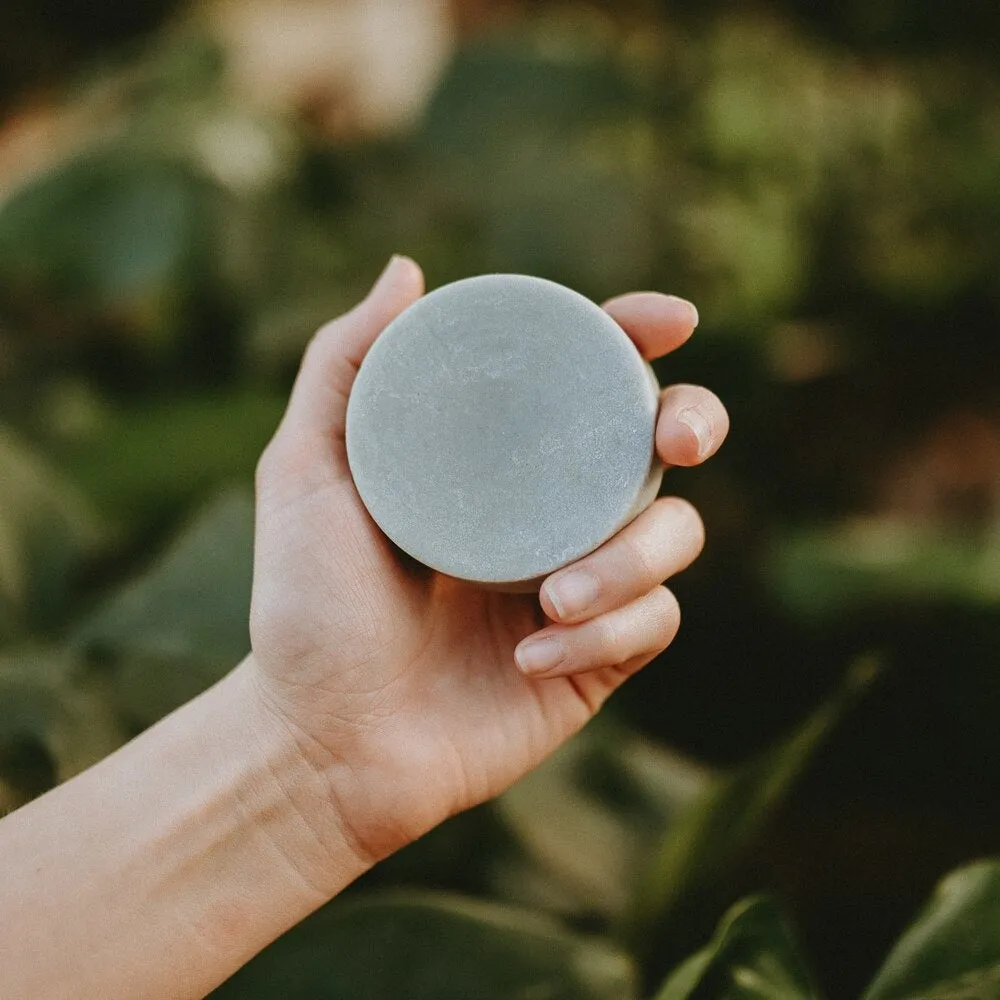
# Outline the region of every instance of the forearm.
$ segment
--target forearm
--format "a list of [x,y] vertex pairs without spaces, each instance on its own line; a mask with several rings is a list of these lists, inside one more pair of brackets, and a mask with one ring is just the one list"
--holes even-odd
[[94,767],[0,821],[0,990],[6,1000],[100,997],[104,1000],[175,1000],[202,997],[267,944],[362,873],[366,866],[342,835],[324,776],[309,766],[289,732],[280,729],[255,694],[252,662],[248,660],[221,682]]

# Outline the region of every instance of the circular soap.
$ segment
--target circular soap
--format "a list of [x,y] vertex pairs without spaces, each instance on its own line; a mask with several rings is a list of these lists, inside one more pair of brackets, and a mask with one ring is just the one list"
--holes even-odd
[[359,494],[376,523],[393,542],[425,565],[448,575],[488,585],[523,589],[602,544],[655,499],[663,473],[653,449],[659,390],[652,370],[620,327],[600,307],[566,287],[534,277],[500,274],[474,277],[443,286],[418,300],[383,331],[364,359],[351,392],[347,413],[346,440],[349,464]]

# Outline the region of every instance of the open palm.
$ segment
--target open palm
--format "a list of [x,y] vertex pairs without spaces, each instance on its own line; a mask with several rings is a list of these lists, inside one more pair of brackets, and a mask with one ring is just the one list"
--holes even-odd
[[[386,855],[448,816],[501,792],[583,726],[615,688],[669,644],[680,624],[677,603],[660,582],[688,564],[702,548],[702,526],[694,508],[677,498],[661,498],[599,550],[545,580],[540,597],[488,591],[425,569],[405,557],[384,537],[366,512],[350,477],[344,441],[347,398],[362,357],[386,324],[423,293],[423,275],[411,260],[395,257],[367,298],[354,310],[320,330],[307,350],[285,417],[258,467],[257,534],[251,632],[260,693],[325,774],[356,849],[371,861]],[[666,465],[691,465],[706,459],[721,443],[729,426],[725,409],[709,391],[689,385],[664,389],[656,433],[657,449]],[[638,292],[605,304],[647,359],[683,344],[697,323],[693,306],[669,296]]]

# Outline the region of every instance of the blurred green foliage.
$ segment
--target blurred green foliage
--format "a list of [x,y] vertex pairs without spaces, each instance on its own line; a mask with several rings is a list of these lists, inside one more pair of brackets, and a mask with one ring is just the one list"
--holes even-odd
[[751,898],[737,904],[728,911],[713,938],[705,948],[693,955],[675,970],[656,995],[655,1000],[685,1000],[692,997],[716,996],[739,1000],[766,997],[813,1000],[819,995],[812,983],[788,929],[777,909],[765,898]]
[[[690,345],[658,365],[661,381],[705,381],[733,412],[733,439],[708,467],[667,477],[702,508],[712,541],[702,561],[677,583],[686,625],[669,653],[615,698],[605,717],[497,802],[444,824],[273,946],[218,992],[221,996],[405,996],[794,998],[865,993],[866,1000],[996,995],[1000,924],[997,866],[984,862],[951,875],[894,949],[889,945],[945,869],[996,850],[1000,837],[1000,686],[996,682],[1000,610],[1000,77],[987,52],[996,11],[883,1],[822,12],[790,0],[736,13],[726,5],[548,4],[495,32],[463,41],[418,127],[398,137],[332,141],[309,120],[250,108],[226,82],[226,55],[197,19],[179,20],[88,74],[65,103],[88,124],[83,144],[0,199],[0,812],[82,769],[219,677],[246,652],[252,537],[251,478],[311,329],[357,300],[391,251],[413,254],[435,284],[489,270],[539,273],[599,298],[636,286],[678,291],[699,303],[703,328]],[[787,921],[759,890],[781,897],[802,933],[801,953]],[[25,13],[29,40],[43,44],[45,29]]]

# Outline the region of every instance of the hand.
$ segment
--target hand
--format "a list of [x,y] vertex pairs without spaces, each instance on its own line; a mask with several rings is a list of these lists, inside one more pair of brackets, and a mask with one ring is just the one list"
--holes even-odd
[[[661,498],[600,549],[544,580],[540,597],[493,592],[411,565],[380,532],[362,504],[349,473],[344,439],[347,402],[353,380],[367,349],[390,321],[423,293],[423,275],[414,261],[396,257],[360,306],[319,330],[307,350],[284,419],[260,461],[251,635],[253,668],[261,701],[298,742],[310,763],[328,779],[332,807],[357,856],[369,864],[421,835],[444,818],[500,793],[582,727],[616,688],[671,643],[679,625],[679,606],[661,582],[687,566],[703,547],[703,528],[697,512],[683,499]],[[679,385],[664,389],[656,431],[657,452],[666,465],[697,465],[719,448],[728,430],[728,414],[715,396],[703,388]],[[698,319],[693,305],[655,292],[618,297],[604,305],[648,359],[663,355],[687,341]]]

